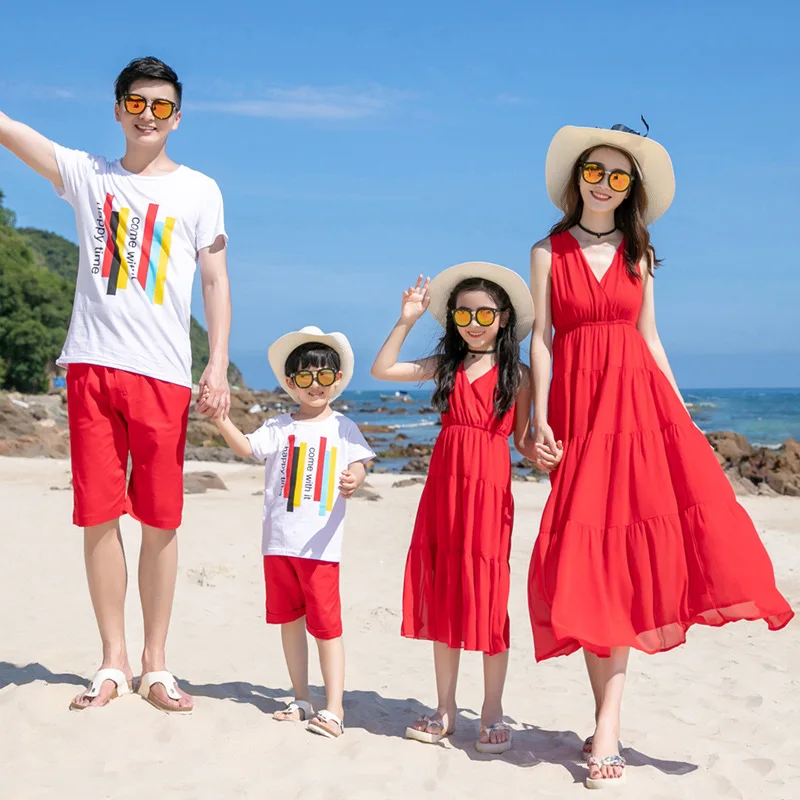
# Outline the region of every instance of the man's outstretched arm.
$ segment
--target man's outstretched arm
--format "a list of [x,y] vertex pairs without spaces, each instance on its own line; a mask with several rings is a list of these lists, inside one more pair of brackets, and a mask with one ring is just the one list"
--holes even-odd
[[53,142],[25,124],[15,121],[0,111],[0,144],[10,151],[25,163],[57,187],[63,190],[63,184],[55,154]]

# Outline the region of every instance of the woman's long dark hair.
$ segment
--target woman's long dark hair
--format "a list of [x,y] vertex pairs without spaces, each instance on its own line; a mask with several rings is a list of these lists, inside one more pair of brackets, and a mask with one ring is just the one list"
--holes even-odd
[[432,407],[444,414],[449,408],[449,398],[455,384],[456,373],[467,354],[468,346],[460,334],[452,317],[459,294],[468,291],[484,291],[492,297],[498,308],[507,309],[506,325],[500,328],[496,341],[496,359],[498,367],[498,379],[494,396],[494,407],[497,418],[502,418],[513,405],[520,385],[520,367],[519,344],[516,334],[516,314],[508,295],[502,287],[488,280],[476,277],[463,280],[452,291],[447,303],[447,316],[444,333],[439,341],[435,354],[439,359],[434,379],[436,386],[432,398]]
[[638,164],[631,154],[620,148],[609,145],[595,145],[582,153],[577,160],[572,171],[572,175],[565,188],[562,205],[565,210],[563,218],[551,228],[550,235],[556,234],[569,229],[578,224],[582,215],[584,204],[580,192],[580,163],[591,160],[591,153],[602,147],[608,147],[625,155],[630,161],[635,178],[631,185],[630,193],[615,211],[615,224],[623,234],[625,245],[625,260],[627,271],[632,277],[640,278],[638,265],[644,259],[650,275],[661,262],[656,256],[643,215],[647,205],[647,198]]

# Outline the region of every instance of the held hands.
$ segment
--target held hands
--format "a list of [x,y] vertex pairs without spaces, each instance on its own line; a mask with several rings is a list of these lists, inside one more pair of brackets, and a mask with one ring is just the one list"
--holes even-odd
[[352,496],[363,482],[364,478],[356,475],[349,470],[346,470],[341,473],[339,484],[339,492],[342,497],[346,499]]
[[197,409],[200,414],[216,419],[225,418],[230,410],[230,390],[227,378],[227,368],[221,364],[209,362],[200,379],[199,386],[199,397]]
[[563,457],[563,441],[556,442],[552,429],[546,422],[535,426],[535,447],[536,451],[535,462],[538,468],[549,473],[555,470],[560,463]]
[[412,324],[416,322],[426,311],[430,303],[430,298],[428,295],[428,290],[430,283],[430,278],[426,278],[423,283],[423,276],[419,275],[415,285],[403,292],[401,306],[401,313],[400,318],[405,322]]

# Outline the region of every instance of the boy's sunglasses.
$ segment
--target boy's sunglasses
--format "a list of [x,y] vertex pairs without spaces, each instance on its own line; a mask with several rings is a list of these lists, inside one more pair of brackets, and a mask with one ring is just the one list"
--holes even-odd
[[627,190],[634,179],[631,174],[623,170],[617,169],[608,171],[602,163],[596,162],[580,162],[581,174],[585,182],[593,185],[601,183],[606,175],[608,175],[608,184],[611,189],[616,192],[623,192]]
[[491,326],[494,322],[498,313],[507,310],[503,308],[495,308],[483,307],[474,311],[468,308],[456,308],[451,313],[454,322],[458,327],[463,328],[468,327],[474,318],[478,325],[485,327]]
[[311,387],[315,381],[322,387],[330,387],[335,383],[337,375],[335,370],[327,368],[323,368],[314,373],[309,370],[303,370],[290,375],[296,387],[303,389],[307,389]]
[[177,109],[177,105],[171,101],[164,99],[156,99],[150,102],[140,95],[132,94],[128,94],[123,97],[123,104],[125,109],[129,114],[137,116],[142,114],[147,107],[151,107],[150,108],[154,117],[160,120],[167,120],[174,114]]

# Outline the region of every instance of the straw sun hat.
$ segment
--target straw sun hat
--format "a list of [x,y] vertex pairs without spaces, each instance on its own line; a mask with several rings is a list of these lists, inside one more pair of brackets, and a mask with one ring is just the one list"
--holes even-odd
[[470,278],[483,278],[500,286],[508,295],[516,314],[516,332],[518,341],[522,341],[532,330],[534,311],[530,290],[522,277],[512,270],[496,264],[485,262],[467,262],[449,268],[440,273],[431,281],[428,292],[430,299],[429,311],[442,327],[446,326],[448,312],[447,302],[455,287],[464,280]]
[[545,169],[547,190],[552,202],[563,211],[565,190],[573,174],[577,160],[581,154],[587,150],[602,146],[612,146],[620,149],[631,155],[635,161],[636,178],[642,181],[647,197],[647,206],[644,211],[645,224],[649,225],[665,213],[674,199],[675,181],[671,159],[665,148],[657,142],[622,125],[615,125],[610,129],[587,127],[565,126],[556,133],[548,149]]
[[283,335],[270,346],[268,352],[268,359],[271,367],[281,387],[295,400],[299,399],[297,392],[286,385],[285,363],[292,351],[301,345],[309,343],[319,343],[329,346],[337,352],[340,358],[340,369],[343,377],[335,389],[332,400],[341,395],[352,378],[354,367],[354,355],[350,344],[346,336],[340,332],[325,333],[316,326],[306,326],[300,330]]

